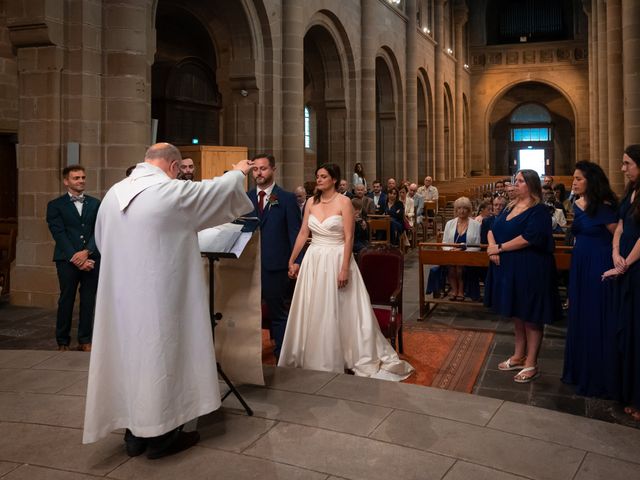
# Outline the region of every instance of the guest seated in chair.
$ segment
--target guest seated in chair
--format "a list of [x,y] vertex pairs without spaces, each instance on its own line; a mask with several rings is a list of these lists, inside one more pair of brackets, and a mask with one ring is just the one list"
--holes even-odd
[[507,199],[503,196],[498,196],[493,199],[493,204],[492,213],[493,214],[482,220],[481,225],[481,244],[488,244],[488,233],[491,229],[496,218],[504,209],[507,203]]
[[390,216],[391,226],[391,244],[395,246],[399,246],[400,237],[404,230],[404,225],[405,211],[403,203],[399,200],[399,192],[396,187],[392,187],[387,192],[387,201],[384,205],[384,211],[383,213]]
[[[444,232],[443,243],[461,243],[466,245],[459,248],[449,247],[442,247],[446,250],[479,250],[480,238],[480,223],[470,217],[472,206],[470,200],[466,197],[460,197],[454,203],[454,213],[456,217],[446,223]],[[456,266],[448,266],[448,278],[450,286],[450,300],[463,301],[465,297],[465,287],[463,279],[464,267]],[[475,298],[479,298],[479,286],[474,286],[474,288],[468,290],[468,296]],[[466,244],[474,246],[467,248]]]
[[482,201],[478,207],[477,215],[475,218],[476,222],[482,223],[484,219],[488,218],[492,213],[492,201],[486,201],[488,202]]
[[354,210],[355,227],[354,232],[353,252],[356,256],[360,251],[368,246],[369,242],[369,238],[368,225],[365,219],[366,215],[363,209],[363,200],[360,198],[353,198],[352,203]]

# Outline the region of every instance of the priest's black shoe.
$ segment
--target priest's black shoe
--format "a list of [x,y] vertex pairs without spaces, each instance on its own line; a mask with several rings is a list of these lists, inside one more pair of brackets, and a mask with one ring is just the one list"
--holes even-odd
[[147,459],[157,459],[178,453],[191,447],[199,441],[200,437],[199,433],[196,431],[185,432],[180,428],[159,437],[154,438],[149,444],[149,450],[147,454]]
[[139,456],[146,451],[148,444],[148,438],[138,437],[132,434],[132,432],[128,429],[126,429],[124,439],[126,447],[126,453],[131,457]]

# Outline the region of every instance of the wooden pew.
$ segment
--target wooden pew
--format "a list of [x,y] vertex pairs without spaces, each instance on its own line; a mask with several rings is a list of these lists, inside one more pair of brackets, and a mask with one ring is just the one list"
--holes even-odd
[[[424,243],[419,243],[419,318],[424,319],[428,317],[439,303],[454,303],[444,299],[427,299],[425,291],[425,279],[424,270],[425,266],[448,266],[489,267],[489,259],[486,253],[486,245],[481,245],[481,251],[453,250],[442,250],[442,247],[459,247],[463,244],[437,243]],[[557,271],[565,271],[570,269],[572,246],[556,246],[554,254]],[[481,305],[475,302],[465,302],[469,305]]]

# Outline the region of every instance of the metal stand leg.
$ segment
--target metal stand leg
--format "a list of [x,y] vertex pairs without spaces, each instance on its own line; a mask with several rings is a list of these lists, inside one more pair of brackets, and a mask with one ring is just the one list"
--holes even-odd
[[223,379],[229,388],[229,391],[223,395],[222,400],[223,402],[232,392],[237,399],[243,406],[248,416],[253,416],[253,411],[248,405],[242,396],[228,378],[222,369],[219,363],[217,363],[217,370],[219,374]]

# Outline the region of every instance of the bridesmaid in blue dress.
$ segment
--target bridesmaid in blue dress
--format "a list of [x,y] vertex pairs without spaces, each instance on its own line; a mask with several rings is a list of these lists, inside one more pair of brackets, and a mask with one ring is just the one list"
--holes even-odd
[[628,405],[624,410],[636,420],[640,422],[640,261],[640,200],[640,143],[626,147],[623,157],[622,169],[629,181],[620,209],[620,218],[613,238],[613,260],[614,268],[604,273],[603,278],[614,278],[613,291],[614,296],[611,308],[611,319],[618,322],[618,343],[622,357],[622,400]]
[[553,254],[555,247],[552,231],[551,216],[546,206],[541,203],[541,185],[537,172],[525,169],[518,172],[515,178],[515,198],[496,219],[488,237],[489,245],[487,249],[490,261],[485,288],[485,304],[504,317],[512,317],[514,322],[515,340],[514,354],[498,366],[499,370],[508,371],[519,370],[513,380],[518,383],[528,383],[539,376],[537,358],[543,336],[544,325],[559,319],[561,315],[561,306],[557,288],[555,262]]
[[571,228],[575,239],[572,256],[568,290],[569,306],[564,368],[562,382],[576,385],[576,392],[581,395],[609,398],[618,398],[618,388],[612,385],[619,369],[615,350],[615,325],[605,313],[605,292],[601,277],[603,272],[613,267],[611,242],[617,223],[617,199],[602,168],[597,164],[581,160],[576,165],[572,187],[574,194],[579,197],[574,204],[574,220]]

